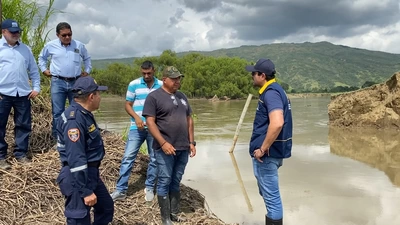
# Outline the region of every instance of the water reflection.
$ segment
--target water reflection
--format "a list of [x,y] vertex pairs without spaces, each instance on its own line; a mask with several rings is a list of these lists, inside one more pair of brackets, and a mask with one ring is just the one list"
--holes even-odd
[[[293,157],[284,161],[284,165],[279,172],[282,198],[284,203],[284,225],[375,225],[386,224],[393,225],[400,224],[400,215],[397,211],[400,207],[400,177],[400,145],[400,134],[393,132],[370,130],[346,130],[328,127],[327,105],[330,98],[308,98],[304,99],[292,99],[294,123],[294,136]],[[248,152],[248,145],[257,101],[253,100],[244,119],[234,153],[237,165],[240,170],[241,178],[238,178],[229,154],[235,132],[245,101],[211,102],[204,100],[190,100],[190,104],[198,117],[195,123],[195,132],[197,144],[197,156],[190,159],[182,183],[198,190],[205,195],[211,210],[228,223],[238,222],[245,225],[264,224],[265,206],[259,194],[252,168],[252,164]],[[100,126],[119,132],[128,126],[129,118],[124,109],[124,99],[104,99],[100,113],[96,116]],[[239,180],[243,181],[254,211],[250,213]]]
[[330,152],[340,156],[348,157],[367,164],[384,172],[389,178],[393,184],[400,187],[400,133],[395,131],[380,130],[372,129],[349,129],[333,127],[329,127],[329,132]]

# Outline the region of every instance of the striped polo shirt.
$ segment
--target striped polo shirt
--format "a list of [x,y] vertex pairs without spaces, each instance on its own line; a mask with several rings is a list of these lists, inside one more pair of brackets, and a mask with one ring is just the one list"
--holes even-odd
[[[145,119],[142,115],[142,113],[145,101],[146,98],[149,93],[161,87],[163,83],[162,81],[155,78],[155,82],[154,82],[152,87],[150,88],[148,87],[146,82],[144,81],[143,77],[140,77],[130,82],[126,95],[126,101],[134,102],[133,103],[133,109],[137,115],[141,117],[144,122],[146,120]],[[131,122],[130,130],[134,130],[138,128],[137,127],[135,121],[133,117],[130,118]]]

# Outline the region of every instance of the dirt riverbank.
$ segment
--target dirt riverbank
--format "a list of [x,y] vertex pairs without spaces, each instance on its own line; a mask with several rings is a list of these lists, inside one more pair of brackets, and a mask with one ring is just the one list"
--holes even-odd
[[337,95],[331,97],[331,101],[328,107],[329,122],[331,126],[346,127],[369,127],[391,129],[400,129],[400,72],[397,72],[387,81],[383,83],[359,90],[353,92],[349,92]]

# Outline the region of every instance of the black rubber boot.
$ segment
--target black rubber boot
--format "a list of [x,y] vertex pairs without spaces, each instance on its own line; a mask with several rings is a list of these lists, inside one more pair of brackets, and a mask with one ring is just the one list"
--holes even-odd
[[171,220],[177,222],[186,222],[187,218],[183,215],[179,215],[180,211],[180,192],[170,192],[169,197],[170,197],[171,211]]
[[282,225],[283,223],[283,219],[278,220],[274,220],[267,217],[267,216],[265,217],[266,223],[266,225]]
[[173,225],[173,224],[170,217],[171,210],[170,205],[170,200],[168,196],[162,197],[164,196],[158,196],[158,201],[160,208],[160,212],[162,221],[162,225]]

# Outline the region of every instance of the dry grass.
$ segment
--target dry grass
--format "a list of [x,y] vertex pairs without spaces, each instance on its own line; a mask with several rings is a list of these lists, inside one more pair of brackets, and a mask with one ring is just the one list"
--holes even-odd
[[[51,140],[51,119],[50,100],[42,97],[36,99],[32,107],[33,113],[33,121],[30,148],[30,153],[33,162],[29,164],[21,164],[9,156],[9,160],[12,164],[12,169],[7,171],[0,170],[0,225],[59,224],[65,224],[65,219],[63,214],[64,200],[55,181],[61,167],[58,152],[53,148]],[[127,200],[115,203],[114,225],[133,224],[160,224],[160,218],[158,205],[156,201],[150,205],[145,203],[143,189],[148,160],[147,156],[139,154],[131,177]],[[123,154],[125,144],[120,135],[104,131],[102,133],[106,149],[106,156],[102,163],[100,170],[102,179],[110,191],[114,190],[116,179],[118,178],[120,162]],[[187,216],[189,220],[184,224],[226,224],[209,211],[203,196],[197,191],[182,185],[182,200],[181,209]],[[7,129],[7,141],[10,145],[9,152],[11,157],[13,138],[13,124],[10,117]]]

